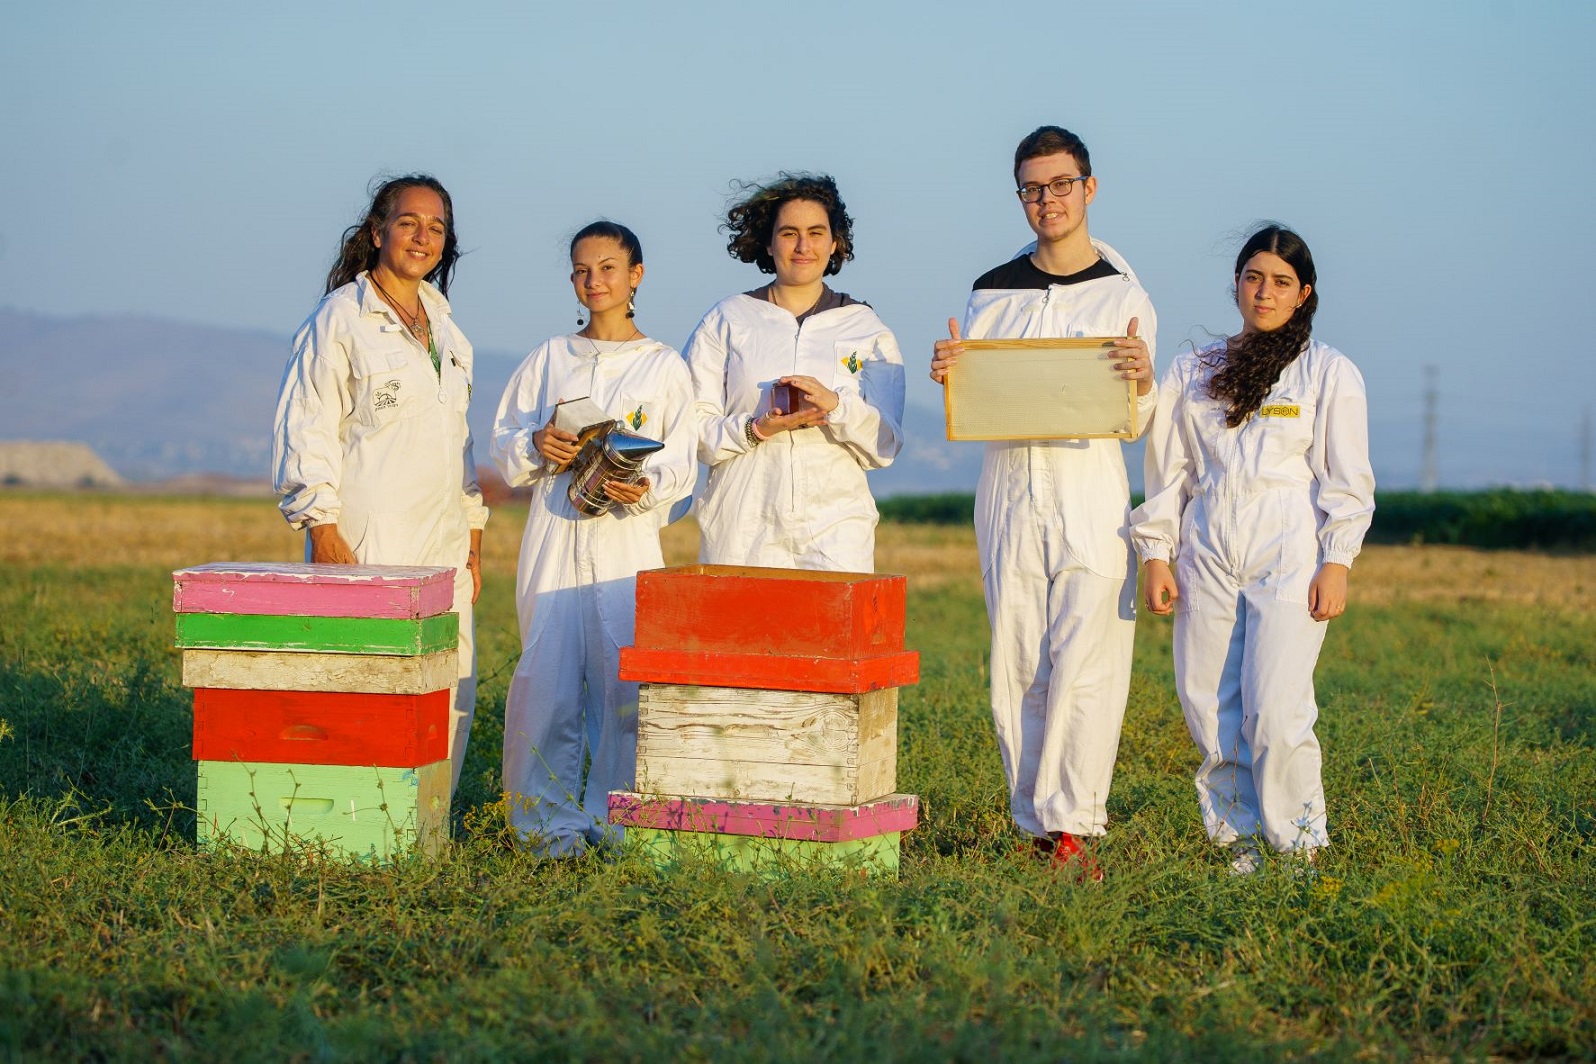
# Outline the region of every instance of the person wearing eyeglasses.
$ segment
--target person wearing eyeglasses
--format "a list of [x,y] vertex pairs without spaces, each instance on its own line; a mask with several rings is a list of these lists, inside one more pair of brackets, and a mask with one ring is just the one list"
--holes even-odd
[[850,218],[834,180],[827,175],[783,174],[768,186],[745,186],[745,197],[728,211],[729,254],[775,277],[769,284],[726,298],[706,312],[683,351],[692,375],[699,435],[698,456],[710,471],[697,502],[701,562],[859,572],[874,571],[874,532],[879,517],[865,474],[889,465],[901,447],[905,382],[901,356],[894,336],[870,306],[824,284],[854,255]]
[[[991,705],[1015,823],[1026,836],[1025,850],[1084,877],[1101,879],[1101,868],[1080,840],[1106,834],[1106,805],[1129,689],[1135,614],[1135,566],[1128,540],[1129,489],[1119,439],[998,441],[988,443],[977,488],[975,523],[992,639],[990,666]],[[1136,387],[1138,424],[1145,427],[1154,410],[1153,365],[1156,319],[1151,301],[1123,257],[1089,234],[1087,216],[1098,187],[1086,146],[1078,136],[1058,126],[1043,126],[1023,138],[1013,157],[1018,199],[1036,243],[976,279],[961,325],[949,319],[950,338],[935,343],[930,376],[942,384],[963,351],[961,338],[1119,337],[1115,368]]]
[[1234,295],[1244,326],[1238,334],[1178,357],[1160,385],[1160,416],[1148,435],[1145,502],[1133,515],[1132,538],[1144,565],[1146,605],[1156,615],[1174,614],[1175,681],[1190,733],[1204,759],[1195,778],[1209,838],[1229,855],[1232,873],[1248,875],[1262,867],[1262,847],[1309,861],[1328,841],[1313,673],[1329,622],[1345,610],[1349,569],[1372,522],[1375,488],[1367,441],[1367,402],[1363,377],[1347,356],[1310,336],[1319,296],[1315,264],[1303,238],[1281,226],[1269,224],[1247,239],[1234,262]]
[[455,323],[446,297],[459,253],[451,199],[435,177],[416,173],[381,183],[360,221],[348,229],[319,305],[297,332],[279,395],[273,440],[274,489],[292,529],[307,531],[306,560],[317,563],[454,567],[454,610],[458,615],[459,680],[453,693],[448,747],[454,787],[458,785],[477,696],[472,606],[480,590],[481,537],[488,515],[478,483],[466,415],[472,386],[473,349]]

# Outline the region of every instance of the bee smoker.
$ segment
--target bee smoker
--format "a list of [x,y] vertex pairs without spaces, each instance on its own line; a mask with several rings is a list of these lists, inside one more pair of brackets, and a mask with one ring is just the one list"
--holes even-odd
[[613,422],[589,439],[571,465],[572,478],[568,490],[568,497],[577,510],[589,516],[599,516],[607,512],[615,503],[605,491],[606,482],[635,483],[641,478],[642,463],[647,457],[663,448],[664,443],[620,429],[620,422]]

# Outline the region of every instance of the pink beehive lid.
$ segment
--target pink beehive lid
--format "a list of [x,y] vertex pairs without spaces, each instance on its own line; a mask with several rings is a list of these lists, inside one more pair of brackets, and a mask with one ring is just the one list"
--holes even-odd
[[218,613],[267,615],[420,619],[451,611],[453,603],[455,569],[444,567],[220,562],[175,570],[173,608],[176,613]]

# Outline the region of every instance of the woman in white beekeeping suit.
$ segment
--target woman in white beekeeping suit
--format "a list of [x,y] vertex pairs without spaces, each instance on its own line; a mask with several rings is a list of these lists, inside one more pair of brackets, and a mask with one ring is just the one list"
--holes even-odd
[[443,566],[455,568],[454,610],[459,617],[459,676],[452,703],[449,742],[453,787],[458,785],[477,695],[472,606],[479,592],[481,535],[488,516],[477,481],[467,414],[473,369],[473,349],[453,321],[446,295],[459,252],[451,198],[436,178],[415,173],[380,184],[362,220],[347,230],[320,304],[296,333],[277,404],[273,442],[274,489],[281,497],[280,508],[295,530],[307,529],[307,560],[318,563]]
[[784,174],[769,186],[754,186],[728,211],[729,254],[775,276],[769,284],[722,300],[708,311],[688,341],[685,353],[691,371],[698,430],[698,457],[710,470],[697,509],[702,562],[860,572],[874,571],[874,533],[878,517],[865,472],[889,465],[901,448],[905,377],[896,339],[869,306],[824,284],[852,256],[851,221],[833,180],[828,176]]
[[[618,680],[619,649],[634,642],[636,573],[664,565],[658,536],[676,502],[690,494],[696,474],[690,381],[679,352],[643,334],[634,317],[634,296],[645,274],[640,242],[627,227],[602,220],[580,230],[570,243],[571,284],[588,320],[579,332],[549,339],[531,353],[512,376],[497,410],[491,448],[495,463],[511,486],[531,485],[532,494],[518,568],[517,603],[523,650],[506,701],[504,776],[511,824],[531,848],[550,856],[575,856],[594,844],[619,842],[619,831],[607,827],[607,794],[634,786],[638,686]],[[605,509],[596,514],[578,508],[571,497],[572,477],[582,478],[583,464],[555,472],[579,455],[579,436],[555,425],[555,407],[563,401],[586,398],[629,434],[664,444],[646,456],[635,482],[606,477],[595,485],[582,481]]]
[[1146,460],[1146,502],[1133,513],[1133,539],[1144,566],[1144,594],[1153,613],[1175,615],[1174,648],[1177,689],[1191,734],[1204,758],[1195,780],[1206,828],[1213,843],[1230,849],[1232,871],[1246,875],[1261,867],[1261,847],[1309,860],[1328,842],[1312,673],[1330,620],[1345,611],[1349,569],[1360,548],[1374,510],[1374,481],[1367,448],[1366,396],[1362,376],[1346,355],[1310,337],[1319,296],[1313,260],[1304,240],[1288,229],[1270,224],[1249,237],[1235,260],[1235,299],[1244,324],[1237,335],[1179,357],[1161,383],[1158,418],[1150,432]]

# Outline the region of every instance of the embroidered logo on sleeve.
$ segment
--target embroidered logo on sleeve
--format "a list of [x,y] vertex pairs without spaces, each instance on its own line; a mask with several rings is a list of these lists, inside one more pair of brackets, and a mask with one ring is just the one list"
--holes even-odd
[[1259,417],[1274,418],[1300,418],[1300,405],[1291,405],[1277,404],[1275,405],[1266,405],[1259,408],[1258,413]]
[[858,375],[864,363],[859,357],[858,352],[853,352],[845,359],[840,360],[842,365],[852,374]]
[[648,421],[648,415],[644,412],[642,404],[639,404],[636,409],[626,416],[624,420],[635,431],[640,430],[644,424]]
[[397,393],[402,382],[398,379],[392,379],[380,385],[374,393],[374,407],[379,410],[395,407],[398,403]]

